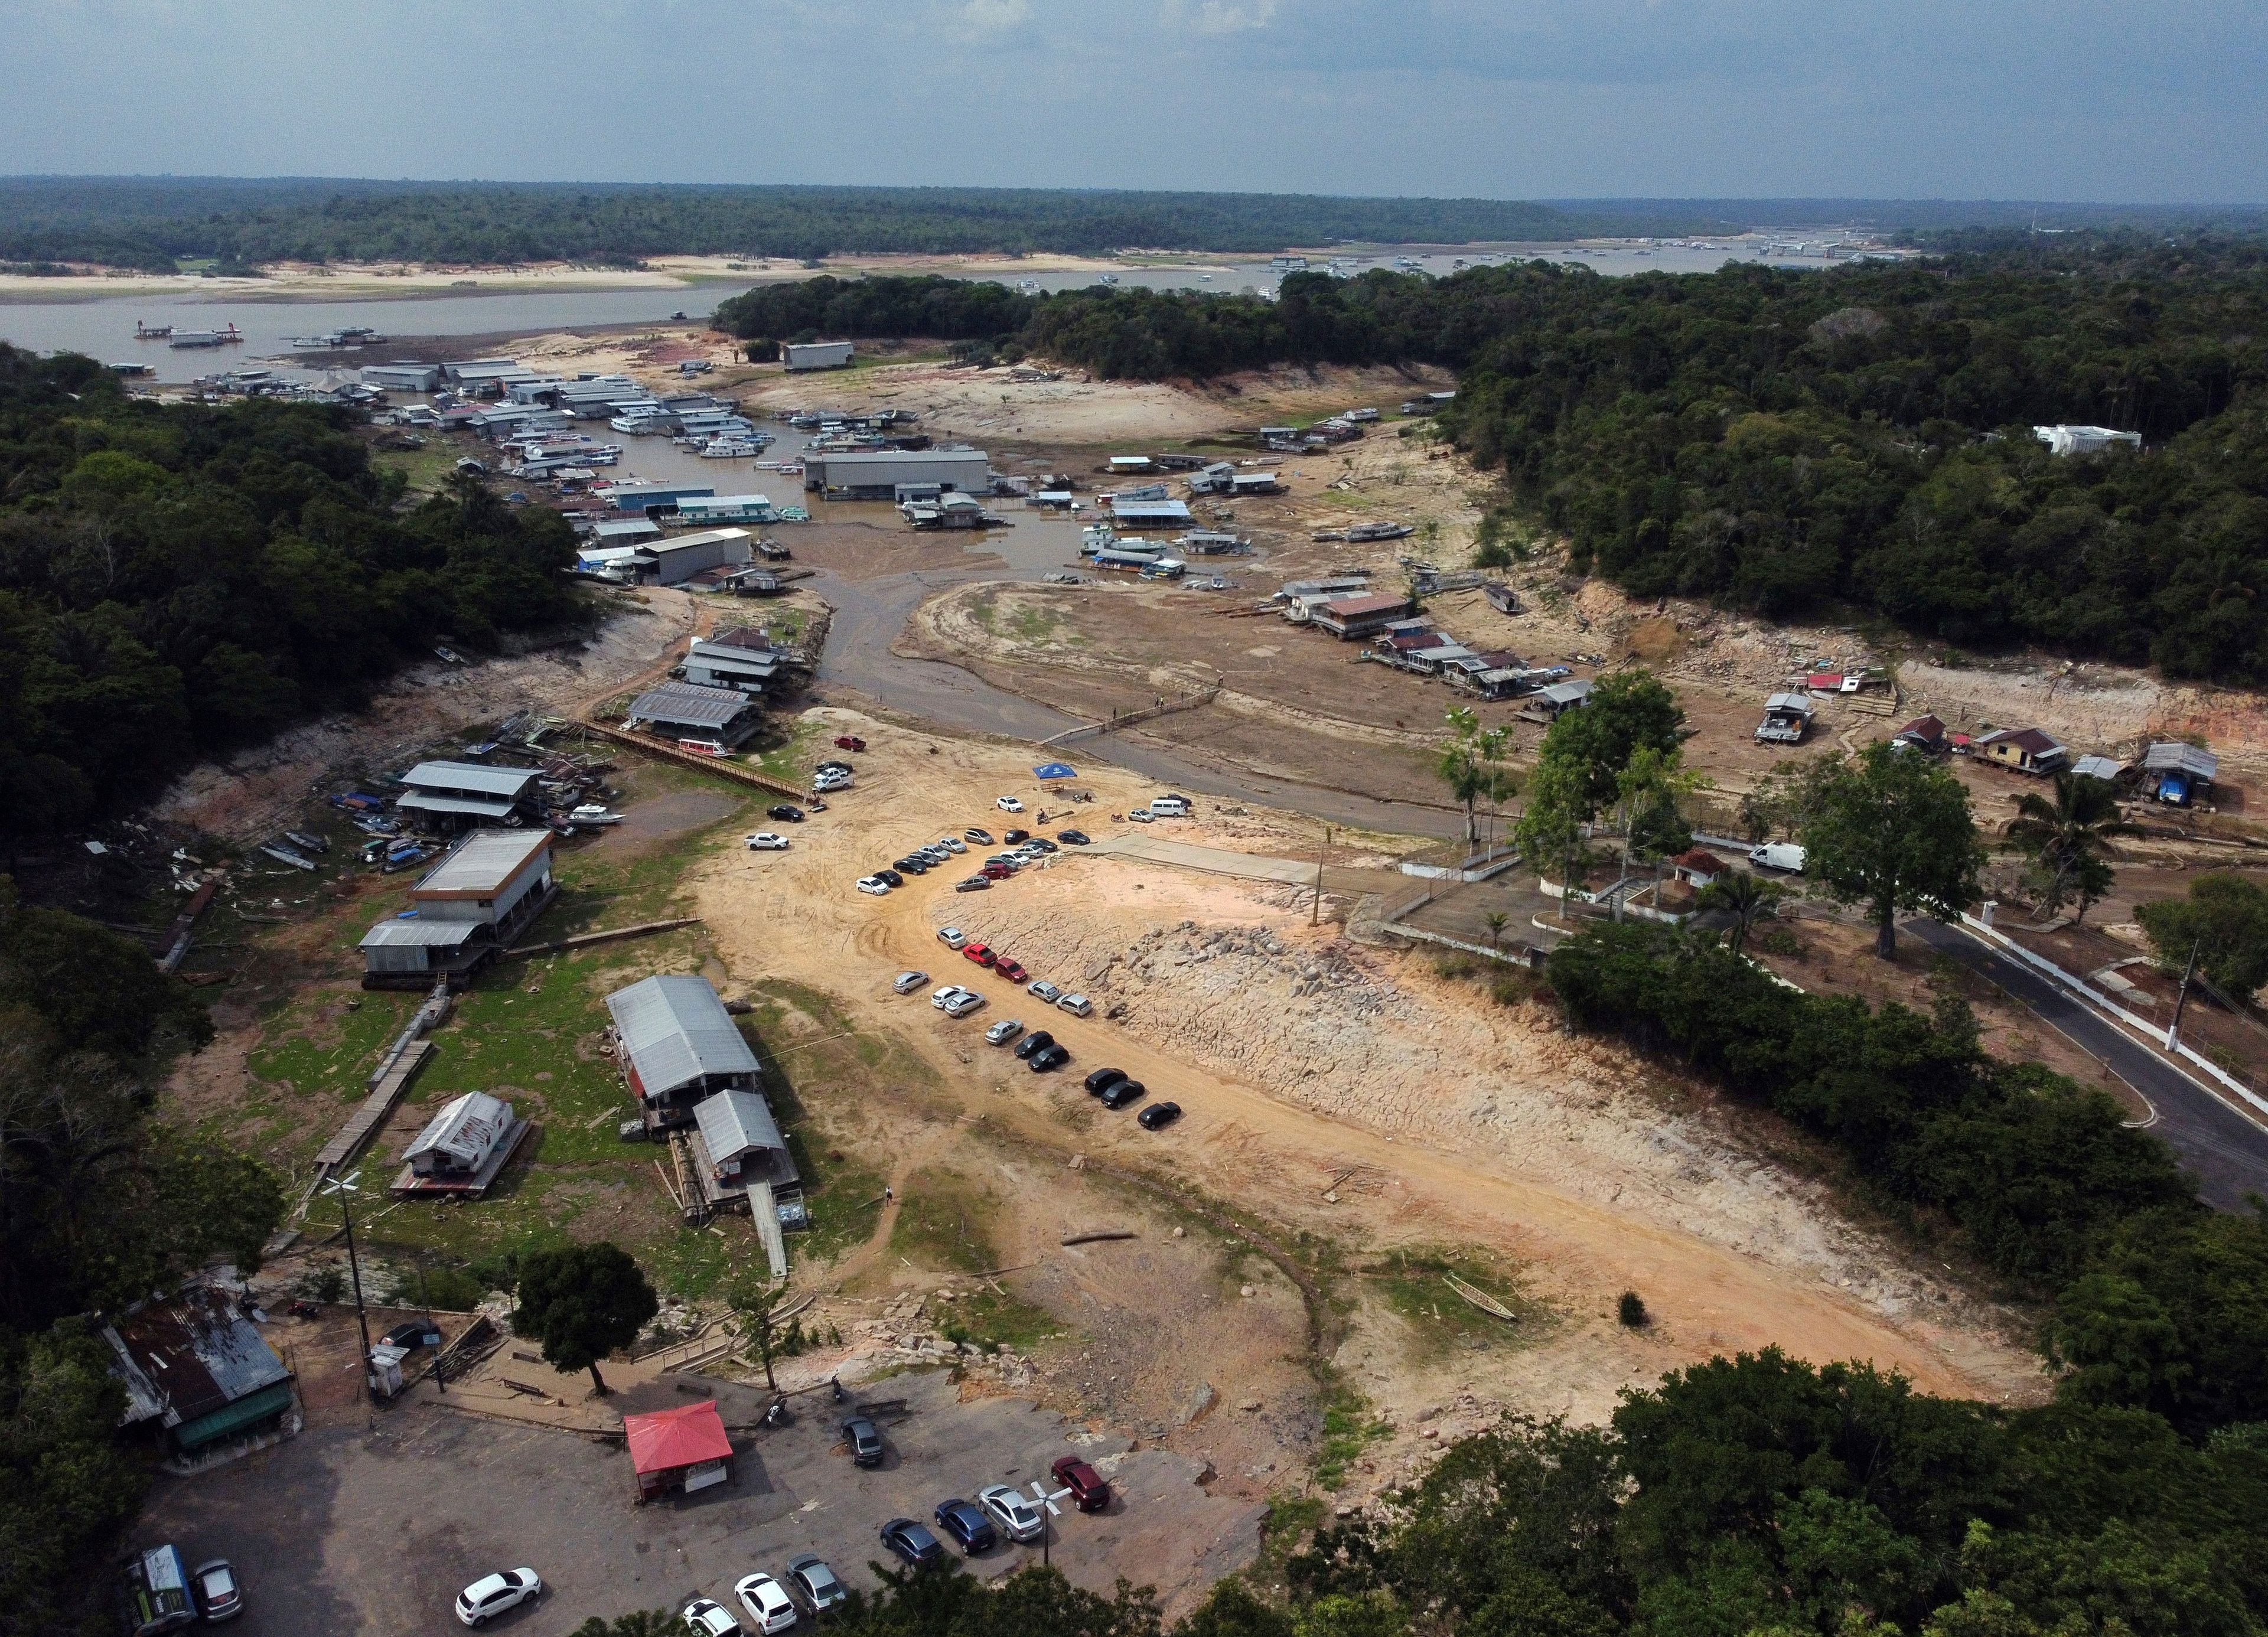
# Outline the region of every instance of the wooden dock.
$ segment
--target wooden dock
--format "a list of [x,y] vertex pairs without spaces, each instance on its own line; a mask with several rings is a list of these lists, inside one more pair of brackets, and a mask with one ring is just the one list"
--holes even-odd
[[318,1177],[347,1165],[390,1116],[404,1095],[410,1082],[434,1049],[431,1043],[421,1039],[401,1052],[378,1078],[365,1100],[316,1156]]
[[799,802],[808,799],[808,793],[797,786],[770,777],[732,758],[699,755],[678,749],[675,745],[648,736],[627,732],[586,718],[577,723],[578,728],[647,756],[693,768]]

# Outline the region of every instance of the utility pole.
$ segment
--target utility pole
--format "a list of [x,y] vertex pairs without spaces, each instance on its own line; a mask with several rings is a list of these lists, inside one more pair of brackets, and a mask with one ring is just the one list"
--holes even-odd
[[[419,1257],[420,1297],[429,1333],[438,1336],[439,1332],[432,1318],[429,1295],[427,1289],[427,1273],[430,1256],[421,1252]],[[441,1345],[437,1341],[431,1372],[440,1396],[446,1396]]]
[[1327,823],[1323,827],[1323,839],[1319,848],[1314,904],[1311,926],[1319,926],[1321,907],[1323,895],[1323,875],[1326,854],[1332,837],[1332,826]]
[[375,1401],[377,1394],[372,1377],[372,1346],[368,1332],[367,1316],[351,1221],[350,1196],[358,1187],[357,1173],[343,1178],[335,1178],[327,1184],[327,1190],[340,1198],[362,1348],[360,1362],[367,1397]]
[[2188,993],[2197,967],[2202,942],[2201,936],[2195,942],[2177,994],[2176,1003],[2166,1037],[2165,1050],[2171,1053],[2176,1049],[2178,1031]]

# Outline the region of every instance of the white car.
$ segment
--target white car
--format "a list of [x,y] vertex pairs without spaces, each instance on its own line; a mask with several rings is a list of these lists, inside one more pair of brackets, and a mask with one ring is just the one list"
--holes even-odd
[[543,1584],[534,1570],[526,1567],[490,1574],[464,1589],[458,1596],[454,1605],[457,1617],[467,1626],[479,1627],[496,1616],[540,1595]]
[[917,969],[902,972],[894,980],[892,986],[894,992],[902,995],[909,994],[928,981],[928,974]]
[[1023,1024],[1017,1019],[1001,1019],[985,1030],[984,1038],[988,1043],[997,1046],[1005,1045],[1023,1031]]
[[996,807],[1001,811],[1011,813],[1020,813],[1026,810],[1020,800],[1012,796],[1005,796],[996,799]]
[[939,940],[952,949],[960,950],[967,940],[966,935],[956,927],[946,927],[939,929],[937,935]]
[[858,878],[857,885],[859,892],[878,896],[887,895],[890,890],[889,885],[878,877],[870,876]]
[[943,1009],[959,996],[970,993],[961,985],[948,983],[939,987],[933,991],[932,998],[933,1007]]
[[1035,980],[1027,986],[1030,994],[1045,1002],[1055,1002],[1062,997],[1064,992],[1058,987],[1045,980]]
[[964,988],[960,995],[947,1001],[943,1009],[949,1017],[959,1018],[983,1007],[987,1002],[980,993]]
[[948,853],[954,855],[961,855],[966,853],[968,849],[966,842],[961,838],[952,836],[941,837],[937,845],[942,848]]
[[684,1608],[682,1618],[686,1627],[696,1637],[743,1637],[743,1629],[730,1611],[711,1599],[696,1598]]
[[1093,1009],[1091,1001],[1082,994],[1074,993],[1064,995],[1055,1002],[1059,1009],[1081,1017],[1088,1017]]
[[790,844],[788,839],[777,833],[761,832],[752,833],[746,838],[746,846],[748,850],[788,850]]
[[976,1502],[1000,1531],[1019,1543],[1038,1540],[1045,1531],[1044,1519],[1035,1502],[1015,1489],[1004,1485],[991,1485],[977,1491]]
[[1127,817],[1130,821],[1145,824],[1153,822],[1153,815],[1145,808],[1135,808],[1128,812]]
[[746,1576],[735,1584],[735,1593],[741,1605],[754,1622],[757,1632],[767,1635],[787,1631],[797,1623],[797,1611],[786,1590],[769,1575],[759,1572]]

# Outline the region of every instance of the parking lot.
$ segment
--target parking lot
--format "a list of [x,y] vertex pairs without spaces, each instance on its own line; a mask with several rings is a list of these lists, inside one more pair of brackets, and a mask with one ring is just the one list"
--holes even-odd
[[[731,1604],[733,1582],[756,1568],[781,1576],[792,1554],[817,1551],[848,1584],[871,1587],[880,1523],[898,1515],[929,1523],[937,1502],[996,1481],[1027,1485],[1065,1453],[1094,1461],[1115,1488],[1108,1511],[1084,1516],[1066,1509],[1054,1524],[1053,1562],[1077,1582],[1107,1593],[1117,1576],[1155,1586],[1171,1610],[1250,1560],[1257,1549],[1260,1507],[1204,1493],[1188,1459],[1085,1432],[1023,1399],[995,1397],[964,1401],[944,1374],[894,1376],[859,1395],[867,1404],[904,1395],[905,1414],[879,1419],[890,1450],[880,1469],[854,1469],[836,1438],[840,1411],[821,1392],[795,1399],[797,1420],[786,1428],[746,1436],[764,1400],[756,1391],[674,1376],[616,1398],[630,1412],[680,1406],[715,1390],[736,1446],[733,1482],[700,1494],[637,1507],[628,1456],[618,1448],[570,1434],[458,1413],[427,1398],[377,1414],[374,1427],[328,1425],[194,1479],[166,1479],[151,1498],[136,1544],[177,1543],[192,1563],[219,1555],[234,1560],[247,1589],[244,1633],[402,1633],[458,1630],[449,1605],[458,1589],[490,1570],[528,1565],[549,1588],[539,1604],[503,1615],[489,1629],[517,1637],[557,1637],[586,1619],[711,1596]],[[1038,1560],[1040,1547],[1005,1544],[964,1567],[989,1577]]]

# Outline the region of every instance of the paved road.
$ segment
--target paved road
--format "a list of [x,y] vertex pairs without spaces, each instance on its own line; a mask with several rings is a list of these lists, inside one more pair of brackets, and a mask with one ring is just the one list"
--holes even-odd
[[2169,1142],[2198,1179],[2200,1195],[2217,1208],[2243,1209],[2249,1193],[2268,1193],[2268,1130],[2208,1090],[2088,1003],[1964,930],[1926,918],[1916,918],[1901,929],[1989,979],[2094,1055],[2148,1100],[2159,1115],[2153,1128]]

